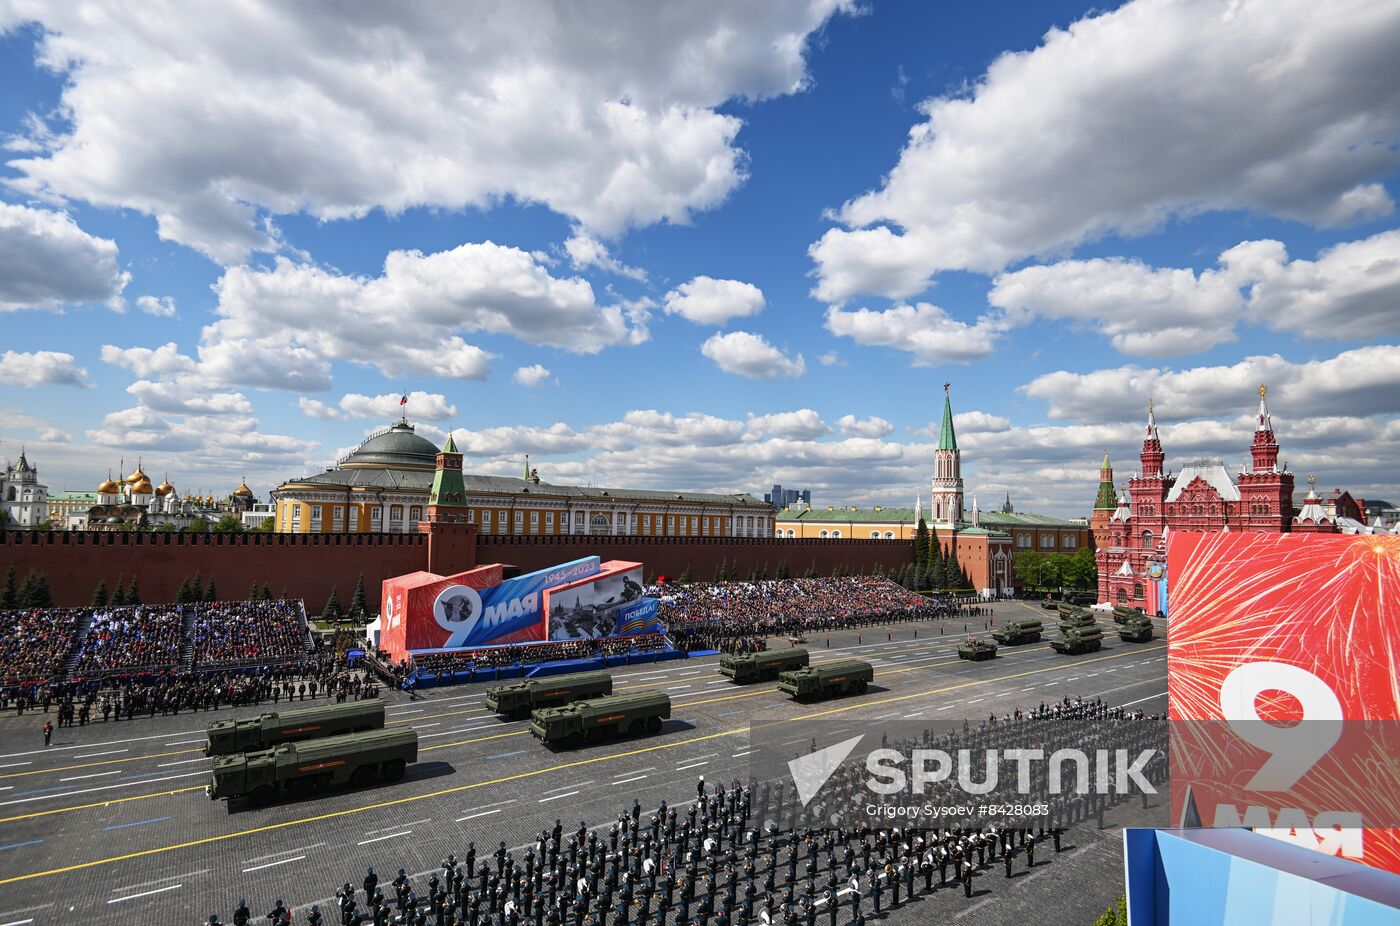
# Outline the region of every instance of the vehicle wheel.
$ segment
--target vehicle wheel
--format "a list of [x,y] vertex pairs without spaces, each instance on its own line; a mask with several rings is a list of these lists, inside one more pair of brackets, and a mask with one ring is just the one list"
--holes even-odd
[[251,793],[250,797],[253,802],[259,804],[264,804],[268,803],[273,799],[275,792],[271,786],[263,785],[254,789]]
[[865,693],[867,689],[868,685],[866,681],[861,681],[857,683],[857,691],[860,693]]
[[646,723],[648,733],[655,734],[660,732],[662,728],[662,720],[658,717],[650,717]]
[[312,782],[310,778],[300,778],[291,783],[288,788],[288,791],[293,798],[298,800],[306,798],[312,792]]
[[404,776],[406,765],[403,760],[392,760],[384,764],[381,774],[381,778],[386,781],[398,781]]
[[628,736],[635,736],[639,735],[644,731],[645,723],[642,719],[635,719],[629,724],[628,731]]
[[364,765],[356,768],[351,777],[351,784],[356,787],[362,787],[368,785],[372,780],[374,776],[374,766],[370,765]]

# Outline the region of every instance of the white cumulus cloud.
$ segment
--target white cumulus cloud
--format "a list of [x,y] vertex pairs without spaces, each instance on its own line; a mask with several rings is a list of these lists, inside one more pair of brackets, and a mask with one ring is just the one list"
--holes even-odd
[[793,360],[771,345],[760,335],[742,331],[711,335],[701,346],[701,352],[724,372],[755,379],[772,379],[782,377],[800,377],[805,371],[805,361],[800,354]]
[[118,249],[114,241],[91,235],[84,231],[65,213],[0,202],[0,312],[34,309],[55,311],[71,305],[100,304],[119,310],[123,308],[122,293],[130,278],[118,265]]
[[841,432],[851,436],[869,438],[882,438],[892,433],[895,429],[894,425],[886,419],[876,416],[860,419],[850,413],[837,420]]
[[136,301],[138,308],[145,313],[159,317],[176,317],[176,307],[174,299],[168,296],[162,297],[156,297],[148,295],[141,295]]
[[753,316],[761,312],[765,305],[765,299],[759,287],[738,280],[716,279],[701,275],[669,291],[664,298],[664,311],[668,314],[678,314],[695,323],[722,326],[732,318]]
[[19,352],[6,350],[0,357],[0,382],[27,388],[39,385],[67,385],[88,386],[87,370],[78,365],[74,356],[68,353],[51,351]]
[[64,129],[33,122],[17,144],[31,153],[11,161],[23,190],[149,213],[163,237],[191,245],[229,265],[280,245],[265,217],[302,212],[327,220],[359,217],[378,207],[395,214],[414,207],[487,207],[505,197],[542,204],[606,235],[663,221],[685,223],[695,211],[716,207],[746,176],[746,156],[734,143],[742,120],[717,109],[730,99],[759,100],[799,92],[807,85],[805,57],[810,35],[850,1],[631,3],[616,0],[583,8],[537,0],[513,0],[462,11],[441,5],[365,8],[348,17],[338,5],[253,2],[208,9],[135,3],[101,8],[16,0],[0,28],[41,24],[40,61],[63,76]]
[[1037,49],[1000,55],[971,90],[928,100],[920,107],[927,120],[913,127],[898,162],[879,188],[845,203],[835,215],[846,227],[831,229],[809,249],[818,271],[817,297],[837,305],[862,292],[905,299],[921,291],[939,270],[962,269],[993,273],[1024,257],[1064,250],[1107,234],[1143,234],[1171,218],[1213,210],[1254,210],[1330,227],[1390,214],[1394,203],[1378,181],[1396,168],[1400,130],[1400,6],[1358,0],[1320,4],[1307,0],[1135,0],[1046,33]]
[[513,375],[514,382],[530,388],[541,386],[550,380],[552,372],[539,363],[528,366],[524,366],[517,368]]
[[825,326],[835,335],[848,337],[862,345],[891,347],[914,354],[916,366],[931,365],[939,363],[965,363],[985,358],[994,352],[999,336],[1007,329],[1004,321],[991,317],[982,317],[971,325],[951,317],[944,309],[929,303],[920,303],[915,306],[899,305],[884,310],[828,308]]

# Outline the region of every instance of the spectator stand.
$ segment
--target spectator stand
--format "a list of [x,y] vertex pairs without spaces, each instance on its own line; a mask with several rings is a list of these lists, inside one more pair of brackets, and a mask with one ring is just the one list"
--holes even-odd
[[647,635],[561,642],[555,641],[461,650],[413,650],[414,663],[404,682],[418,689],[474,682],[540,677],[621,666],[651,663],[685,658],[686,654],[674,647],[665,635]]

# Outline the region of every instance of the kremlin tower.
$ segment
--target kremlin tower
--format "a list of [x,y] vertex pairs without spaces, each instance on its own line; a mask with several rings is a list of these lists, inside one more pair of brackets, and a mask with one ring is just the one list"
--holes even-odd
[[932,522],[940,529],[954,529],[963,516],[964,487],[960,467],[960,455],[955,436],[949,391],[951,383],[945,383],[945,401],[938,447],[934,454],[935,470],[931,483],[930,509]]

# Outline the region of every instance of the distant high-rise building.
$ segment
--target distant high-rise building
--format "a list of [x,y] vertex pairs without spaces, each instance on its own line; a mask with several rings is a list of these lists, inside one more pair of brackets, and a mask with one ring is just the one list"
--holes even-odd
[[764,500],[781,510],[792,507],[800,503],[808,508],[811,504],[811,490],[800,490],[786,489],[780,484],[773,484],[771,492],[765,494]]

